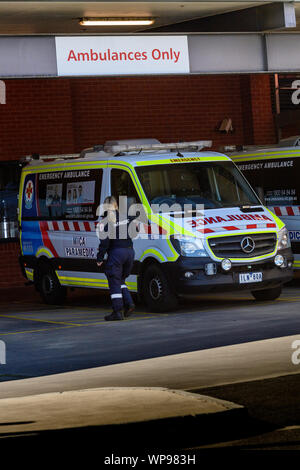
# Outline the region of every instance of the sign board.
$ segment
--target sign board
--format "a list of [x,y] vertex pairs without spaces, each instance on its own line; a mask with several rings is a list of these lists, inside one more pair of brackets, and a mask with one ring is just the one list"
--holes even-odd
[[58,76],[133,75],[156,74],[186,74],[190,73],[187,36],[117,36],[91,36],[79,37],[55,37]]

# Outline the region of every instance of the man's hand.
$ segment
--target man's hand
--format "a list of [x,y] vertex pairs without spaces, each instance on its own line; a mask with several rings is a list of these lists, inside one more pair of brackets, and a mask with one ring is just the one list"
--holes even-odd
[[97,261],[97,266],[100,267],[103,263],[103,261],[99,261],[101,262]]

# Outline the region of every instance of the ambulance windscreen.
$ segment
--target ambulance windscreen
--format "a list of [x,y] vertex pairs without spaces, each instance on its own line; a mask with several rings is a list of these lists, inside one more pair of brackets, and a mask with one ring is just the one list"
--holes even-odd
[[226,162],[213,162],[174,164],[160,164],[156,166],[145,166],[136,169],[139,179],[147,197],[149,203],[154,207],[164,205],[164,207],[171,206],[175,204],[183,208],[186,205],[191,205],[193,209],[198,205],[204,206],[204,209],[210,209],[226,207],[261,205],[261,204],[251,187],[231,161]]

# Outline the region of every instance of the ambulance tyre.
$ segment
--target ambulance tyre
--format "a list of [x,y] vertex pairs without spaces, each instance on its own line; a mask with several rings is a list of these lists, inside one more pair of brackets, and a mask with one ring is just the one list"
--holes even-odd
[[67,291],[66,287],[61,286],[54,271],[52,270],[50,266],[45,265],[39,269],[38,282],[38,289],[42,298],[46,304],[62,304],[65,299]]
[[277,287],[261,290],[251,292],[255,299],[259,301],[271,301],[276,299],[280,296],[282,291],[282,287],[280,286]]
[[142,286],[142,298],[145,303],[148,310],[155,312],[163,312],[173,310],[178,307],[178,297],[172,288],[167,276],[161,268],[155,262],[146,267],[143,277]]

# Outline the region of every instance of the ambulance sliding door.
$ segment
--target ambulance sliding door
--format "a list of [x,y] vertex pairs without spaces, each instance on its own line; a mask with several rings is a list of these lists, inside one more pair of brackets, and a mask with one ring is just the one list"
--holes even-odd
[[[110,170],[110,187],[108,190],[110,194],[116,197],[118,203],[120,202],[119,198],[123,196],[127,196],[127,204],[141,204],[141,199],[135,186],[134,182],[130,173],[124,169],[114,168],[112,167]],[[145,241],[137,237],[133,242],[135,253],[135,260],[139,259],[144,249]],[[128,288],[132,291],[137,291],[137,280],[136,269],[134,265],[133,271],[126,281]],[[134,214],[134,213],[130,215],[138,215],[140,214]]]
[[[66,171],[64,179],[64,214],[63,219],[58,225],[61,231],[62,259],[62,270],[57,273],[60,281],[63,285],[83,286],[94,287],[98,275],[96,263],[96,258],[99,242],[96,232],[98,216],[98,208],[100,204],[103,173],[103,168],[71,171]],[[90,275],[87,273],[95,273]]]

